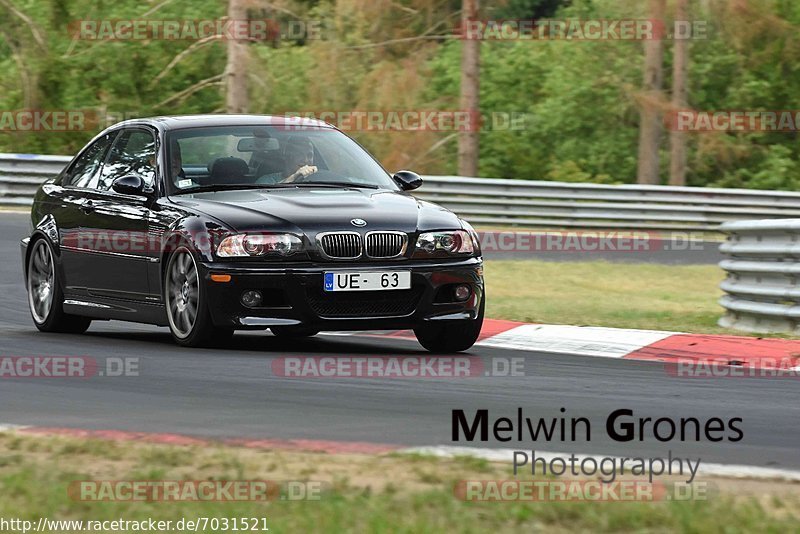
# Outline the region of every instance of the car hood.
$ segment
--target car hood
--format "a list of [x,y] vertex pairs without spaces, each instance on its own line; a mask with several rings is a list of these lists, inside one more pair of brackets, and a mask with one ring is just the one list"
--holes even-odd
[[366,189],[334,189],[325,187],[226,191],[173,196],[171,201],[182,207],[211,216],[238,232],[257,230],[301,232],[310,237],[321,231],[352,230],[357,229],[350,221],[357,218],[368,222],[362,231],[393,230],[409,233],[432,230],[462,228],[458,217],[448,210],[430,202],[422,201],[402,192]]

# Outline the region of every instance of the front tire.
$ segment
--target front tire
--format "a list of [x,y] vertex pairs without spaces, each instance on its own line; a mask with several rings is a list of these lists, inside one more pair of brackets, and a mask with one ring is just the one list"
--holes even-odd
[[58,275],[52,247],[45,237],[32,242],[27,267],[27,286],[29,309],[36,328],[44,332],[73,333],[84,333],[91,324],[91,319],[64,313],[63,309],[64,295]]
[[176,343],[188,347],[202,347],[221,344],[230,340],[233,334],[233,329],[222,329],[214,326],[209,312],[207,291],[200,278],[200,273],[193,253],[186,245],[180,245],[169,258],[164,278],[164,297],[170,330]]
[[414,332],[418,341],[424,348],[433,353],[448,353],[465,351],[472,347],[478,339],[483,325],[485,305],[485,295],[479,309],[478,317],[473,320],[465,320],[444,322],[437,324],[435,321],[415,328]]

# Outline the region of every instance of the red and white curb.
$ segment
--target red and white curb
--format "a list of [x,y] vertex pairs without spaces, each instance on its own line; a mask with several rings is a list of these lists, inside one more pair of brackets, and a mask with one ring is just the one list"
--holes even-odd
[[[800,371],[800,340],[792,340],[723,335],[690,334],[677,332],[562,325],[528,324],[509,321],[486,320],[480,338],[475,345],[510,350],[662,362],[691,362],[701,364],[744,366],[754,368],[770,368],[779,367],[784,370]],[[404,339],[415,339],[411,331],[395,331],[380,336]],[[330,335],[372,335],[368,332],[338,332]]]
[[[269,450],[334,454],[387,454],[424,455],[447,459],[470,457],[498,463],[512,463],[514,449],[487,449],[471,447],[444,446],[405,447],[397,445],[375,443],[296,439],[236,439],[214,440],[177,434],[136,432],[115,430],[86,430],[80,429],[0,424],[0,433],[11,432],[34,436],[61,436],[75,438],[182,446],[228,446]],[[713,476],[717,477],[774,480],[800,482],[800,471],[795,470],[731,464],[704,463],[701,468],[701,477]],[[564,453],[537,451],[536,456],[549,462],[569,455]],[[601,455],[573,454],[578,459],[593,458],[597,463],[606,458],[614,458],[618,466],[623,457]]]

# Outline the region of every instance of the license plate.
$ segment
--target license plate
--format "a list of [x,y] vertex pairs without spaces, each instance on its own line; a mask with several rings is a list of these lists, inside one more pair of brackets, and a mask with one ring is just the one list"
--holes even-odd
[[407,271],[400,271],[398,272],[326,272],[324,275],[324,290],[329,292],[336,291],[371,291],[411,289],[411,273]]

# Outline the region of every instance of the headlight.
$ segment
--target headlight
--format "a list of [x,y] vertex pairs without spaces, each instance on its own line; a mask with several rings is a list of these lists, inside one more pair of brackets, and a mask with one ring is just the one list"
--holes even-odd
[[224,239],[217,248],[217,256],[222,258],[237,257],[250,257],[273,256],[284,257],[300,251],[302,247],[302,240],[297,236],[290,234],[237,234]]
[[466,221],[461,219],[462,226],[470,235],[473,241],[473,244],[476,255],[481,255],[481,248],[480,237],[471,224]]
[[417,245],[417,250],[426,252],[432,255],[436,253],[456,254],[474,254],[475,248],[472,237],[467,231],[459,230],[457,231],[429,232],[421,234],[418,238]]

